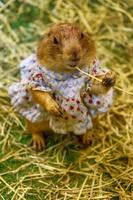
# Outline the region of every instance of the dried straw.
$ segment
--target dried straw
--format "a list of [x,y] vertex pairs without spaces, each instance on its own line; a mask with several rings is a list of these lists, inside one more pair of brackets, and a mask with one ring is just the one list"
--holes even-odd
[[[32,199],[43,200],[93,200],[97,199],[102,200],[111,200],[116,199],[125,200],[129,200],[133,199],[133,101],[132,97],[133,89],[133,58],[132,54],[133,50],[133,18],[132,14],[133,0],[124,1],[118,0],[87,0],[74,0],[70,1],[64,0],[58,0],[54,1],[48,0],[31,0],[23,1],[7,0],[0,4],[0,47],[1,51],[0,56],[0,199],[5,200],[28,200]],[[7,91],[10,84],[18,80],[19,74],[18,66],[21,60],[35,51],[37,42],[41,35],[54,23],[60,21],[64,21],[75,22],[85,30],[92,33],[97,46],[97,55],[103,66],[106,66],[118,74],[116,84],[123,90],[115,92],[113,105],[108,113],[99,117],[90,135],[93,139],[92,145],[85,149],[82,148],[76,137],[69,135],[64,138],[59,135],[49,135],[46,139],[46,151],[37,154],[28,146],[31,136],[21,134],[25,128],[23,120],[20,116],[15,113],[11,107]]]

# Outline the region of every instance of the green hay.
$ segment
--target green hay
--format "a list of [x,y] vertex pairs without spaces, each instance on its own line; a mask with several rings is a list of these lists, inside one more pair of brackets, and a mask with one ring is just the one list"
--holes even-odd
[[18,66],[21,60],[35,51],[37,41],[52,24],[61,21],[75,22],[85,30],[92,33],[97,45],[97,53],[103,65],[107,66],[117,73],[117,81],[116,85],[129,93],[133,93],[133,57],[132,59],[133,46],[132,42],[133,34],[133,4],[132,0],[125,1],[117,0],[71,0],[73,1],[59,0],[55,1],[49,0],[29,0],[25,1],[17,0],[10,0],[0,4],[0,81],[0,200],[7,200],[89,200],[97,199],[106,200],[129,200],[133,199],[133,97],[120,91],[115,90],[114,103],[110,111],[105,115],[100,117],[99,121],[95,128],[95,132],[93,144],[86,149],[82,149],[77,141],[76,137],[67,137],[63,138],[59,135],[50,135],[46,140],[47,146],[44,152],[37,154],[28,146],[30,139],[30,135],[21,135],[25,128],[22,118],[15,113],[11,107],[7,91],[8,88],[11,83],[18,80],[19,76],[19,70]]

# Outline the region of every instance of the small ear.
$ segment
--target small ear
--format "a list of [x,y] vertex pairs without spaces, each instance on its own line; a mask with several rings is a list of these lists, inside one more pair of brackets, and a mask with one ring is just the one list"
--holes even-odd
[[92,37],[92,34],[89,32],[85,32],[86,36],[91,37]]
[[46,38],[51,36],[51,32],[48,32],[44,33],[42,36],[41,35],[39,40],[41,41]]
[[51,32],[48,32],[46,33],[49,38],[51,36]]

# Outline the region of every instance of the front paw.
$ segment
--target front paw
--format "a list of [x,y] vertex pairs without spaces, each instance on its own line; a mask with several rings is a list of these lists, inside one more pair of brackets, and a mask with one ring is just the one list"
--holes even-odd
[[108,72],[108,74],[107,72],[102,80],[103,87],[104,86],[107,88],[113,87],[114,86],[116,81],[116,77],[114,72]]
[[62,113],[60,108],[58,104],[52,99],[48,104],[46,108],[47,112],[53,115],[58,116],[62,116]]

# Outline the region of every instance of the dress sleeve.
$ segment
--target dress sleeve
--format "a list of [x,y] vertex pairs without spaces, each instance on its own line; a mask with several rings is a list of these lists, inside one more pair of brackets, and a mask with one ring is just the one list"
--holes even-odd
[[42,71],[40,66],[38,65],[37,60],[35,56],[31,55],[31,56],[21,62],[20,67],[21,81],[22,85],[24,82],[27,86],[27,88],[32,88],[36,90],[46,91],[50,92],[51,90],[50,85],[48,85],[48,81],[46,79],[45,75]]
[[[96,115],[102,113],[104,113],[108,111],[112,104],[113,98],[113,88],[110,88],[108,92],[106,94],[92,95],[85,91],[82,95],[83,101],[88,108],[90,112],[92,115]],[[106,74],[108,71],[109,73],[109,69],[105,68],[103,68],[100,64],[99,60],[97,59],[96,58],[93,62],[93,65],[91,69],[91,74],[94,76],[98,76]],[[91,87],[93,83],[90,81],[87,82],[87,87]]]
[[103,68],[100,62],[97,58],[95,58],[92,64],[91,70],[91,74],[95,76],[98,76],[103,75],[110,71],[108,68],[104,67]]
[[36,60],[31,57],[30,55],[30,57],[24,60],[20,65],[20,70],[21,80],[17,83],[13,83],[9,88],[9,90],[8,90],[11,101],[11,103],[15,110],[18,112],[27,119],[33,122],[38,121],[41,119],[42,113],[43,113],[41,108],[40,105],[37,104],[32,97],[31,92],[30,94],[29,88],[33,88],[37,90],[46,91],[51,91],[51,89],[47,84],[45,80],[44,75],[36,65]]

